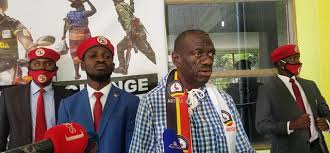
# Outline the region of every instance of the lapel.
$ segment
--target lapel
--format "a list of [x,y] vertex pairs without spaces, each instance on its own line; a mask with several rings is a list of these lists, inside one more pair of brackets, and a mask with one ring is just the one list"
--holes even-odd
[[[17,107],[22,109],[21,110],[22,116],[24,116],[25,121],[28,126],[25,127],[28,129],[25,129],[27,135],[28,133],[30,140],[31,143],[32,139],[32,121],[31,114],[30,93],[30,82],[29,84],[23,85],[21,85],[21,90],[19,91],[23,95],[17,96],[17,100],[18,104]],[[18,123],[16,124],[20,124],[22,123]]]
[[101,122],[100,121],[101,126],[100,124],[98,131],[99,129],[99,134],[100,140],[101,138],[106,126],[110,119],[111,114],[112,114],[115,109],[116,105],[117,105],[120,94],[120,90],[116,87],[113,84],[109,92],[105,105],[102,115]]
[[308,85],[304,80],[300,78],[296,78],[302,88],[304,92],[308,102],[311,108],[312,112],[315,118],[316,116],[317,118],[317,110],[316,106],[314,102],[315,101],[313,97],[314,97],[313,95],[313,91],[310,90],[313,89],[309,86]]
[[80,120],[82,124],[83,124],[87,131],[91,131],[95,132],[93,124],[92,114],[90,106],[89,98],[88,95],[86,87],[85,89],[78,93],[80,94],[78,100],[80,102],[76,102],[76,107],[75,105],[76,110],[80,110],[81,111],[77,111],[77,116],[82,120]]
[[61,90],[61,88],[59,86],[53,85],[54,92],[54,96],[55,110],[55,117],[57,122],[58,116],[58,109],[60,104],[61,98],[61,93],[62,95]]
[[298,107],[294,98],[290,92],[289,90],[281,79],[280,79],[277,75],[273,81],[276,82],[274,92],[276,92],[278,93],[277,96],[279,102],[285,102],[280,104],[284,104],[282,105],[289,107],[293,109],[292,113],[295,113],[293,114],[298,115],[297,112],[302,113],[300,109]]

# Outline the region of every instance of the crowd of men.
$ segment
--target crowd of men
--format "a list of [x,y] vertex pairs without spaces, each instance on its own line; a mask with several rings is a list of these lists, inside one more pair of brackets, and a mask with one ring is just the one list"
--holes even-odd
[[[63,87],[54,85],[52,80],[58,69],[56,62],[60,59],[60,55],[50,48],[38,47],[29,50],[27,56],[29,61],[28,72],[32,79],[30,83],[7,88],[2,91],[0,99],[0,151],[3,151],[43,140],[45,131],[57,124],[74,122],[83,126],[91,138],[96,135],[97,143],[87,152],[114,153],[148,153],[152,152],[161,153],[183,152],[188,153],[255,153],[244,130],[242,122],[232,97],[224,91],[217,89],[213,84],[209,83],[216,50],[210,36],[205,31],[192,29],[183,32],[177,36],[171,58],[176,67],[160,80],[157,86],[141,98],[116,87],[111,82],[111,75],[115,69],[113,58],[116,53],[113,43],[108,39],[102,36],[90,37],[80,43],[76,50],[77,56],[81,62],[81,68],[87,75],[86,88],[81,90],[69,90]],[[256,127],[260,133],[272,135],[272,153],[324,153],[329,152],[324,142],[322,131],[329,131],[330,112],[325,100],[314,82],[298,77],[301,67],[299,48],[295,45],[290,44],[281,46],[273,51],[270,57],[279,74],[273,77],[261,87],[257,98]]]

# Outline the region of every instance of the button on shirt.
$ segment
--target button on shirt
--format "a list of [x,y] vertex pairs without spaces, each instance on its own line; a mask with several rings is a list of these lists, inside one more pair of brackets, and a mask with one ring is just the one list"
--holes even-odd
[[[87,89],[90,105],[91,111],[92,113],[93,111],[96,100],[96,97],[93,95],[95,91],[96,92],[101,92],[103,93],[103,97],[102,95],[100,99],[102,106],[102,110],[104,110],[104,107],[109,93],[112,85],[110,82],[109,84],[102,88],[102,89],[98,91],[94,89],[88,85],[87,84]],[[94,121],[94,117],[93,112],[92,114],[91,112],[92,116],[93,121]]]
[[[311,142],[316,139],[318,138],[318,131],[317,133],[314,117],[311,108],[309,104],[306,96],[304,91],[300,85],[298,81],[297,81],[295,76],[294,75],[291,79],[295,80],[295,82],[298,87],[302,97],[306,112],[306,113],[310,115],[311,123],[310,129],[311,131],[311,137],[309,141]],[[286,76],[280,75],[277,76],[283,81],[283,82],[288,89],[295,100],[296,100],[296,98],[293,91],[292,85],[293,84],[289,82],[290,78]],[[288,134],[290,134],[294,131],[293,130],[289,130],[289,126],[290,122],[288,122],[287,126]]]
[[[44,92],[43,96],[45,109],[45,115],[46,119],[47,129],[52,127],[55,126],[56,122],[55,111],[54,90],[51,84],[47,85],[49,86],[44,87],[45,92]],[[35,134],[36,114],[37,104],[39,93],[40,88],[39,86],[34,83],[36,82],[31,81],[30,90],[31,88],[30,96],[31,108],[32,126],[32,142],[34,142],[35,138]]]

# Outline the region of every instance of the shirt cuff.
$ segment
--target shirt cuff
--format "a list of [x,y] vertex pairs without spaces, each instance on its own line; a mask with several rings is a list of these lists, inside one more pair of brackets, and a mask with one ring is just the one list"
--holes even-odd
[[[290,130],[289,128],[290,122],[289,120],[287,123],[287,132],[289,136],[294,130]],[[329,125],[329,121],[328,124]],[[329,130],[330,132],[330,129]],[[330,127],[330,126],[329,126],[329,127]]]

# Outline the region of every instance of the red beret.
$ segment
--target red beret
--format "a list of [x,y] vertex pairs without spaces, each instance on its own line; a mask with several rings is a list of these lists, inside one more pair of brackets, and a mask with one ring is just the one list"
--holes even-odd
[[64,123],[53,127],[47,130],[44,136],[44,139],[50,139],[52,142],[54,146],[54,153],[83,153],[85,150],[88,144],[88,135],[86,130],[82,126],[77,123]]
[[107,48],[108,50],[112,52],[112,56],[114,56],[114,47],[108,39],[104,37],[100,36],[95,36],[97,37],[92,37],[85,40],[81,43],[77,49],[77,54],[80,60],[81,59],[82,61],[83,56],[87,50],[93,47],[100,46]]
[[33,49],[28,52],[28,58],[30,61],[37,58],[47,58],[53,60],[55,62],[57,62],[60,58],[60,54],[53,50],[48,48],[38,47],[40,48],[37,48]]
[[290,55],[300,54],[300,53],[299,49],[297,45],[289,44],[288,45],[284,45],[279,47],[274,50],[273,51],[271,54],[271,61],[274,63],[278,61],[287,57],[292,56]]

